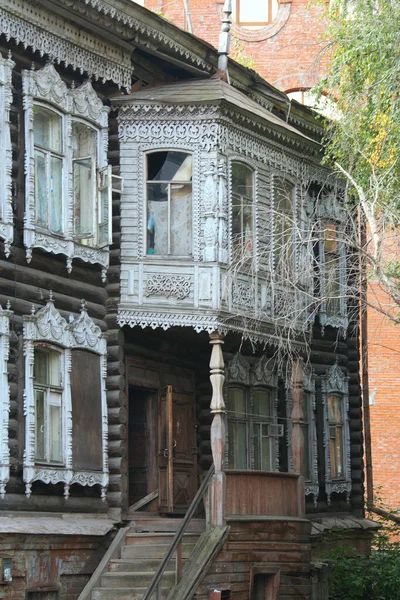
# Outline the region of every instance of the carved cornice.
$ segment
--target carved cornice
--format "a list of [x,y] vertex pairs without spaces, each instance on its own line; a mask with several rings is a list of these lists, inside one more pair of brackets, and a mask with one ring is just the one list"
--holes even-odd
[[269,358],[264,354],[257,362],[252,369],[251,377],[252,385],[261,386],[276,387],[278,382],[278,377],[276,372],[273,368],[273,364]]
[[57,0],[76,13],[87,16],[92,21],[94,11],[108,17],[106,21],[108,28],[115,32],[122,38],[130,40],[136,35],[137,41],[144,45],[150,45],[150,50],[155,43],[173,51],[177,55],[182,57],[192,64],[207,71],[212,71],[212,66],[197,54],[176,41],[177,40],[164,33],[161,22],[154,27],[145,23],[132,15],[130,15],[114,6],[110,0],[84,0],[84,3],[76,0]]
[[51,56],[58,63],[62,62],[89,76],[101,80],[114,82],[121,88],[130,89],[132,69],[129,52],[105,41],[80,28],[50,12],[26,0],[15,0],[7,5],[7,10],[0,8],[1,32],[9,39],[13,39],[27,48],[29,47],[43,55]]
[[227,381],[230,383],[239,383],[245,385],[249,385],[250,381],[250,364],[242,354],[239,352],[235,354],[233,359],[227,363]]

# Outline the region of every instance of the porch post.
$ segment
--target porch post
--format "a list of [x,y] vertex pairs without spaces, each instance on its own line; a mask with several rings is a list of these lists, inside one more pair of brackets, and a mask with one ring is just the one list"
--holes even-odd
[[302,402],[304,384],[303,379],[302,361],[296,360],[293,365],[290,388],[291,387],[292,404],[291,419],[292,425],[291,446],[293,466],[294,473],[301,473],[301,469],[304,457],[304,446],[303,431],[301,425],[304,418],[301,402]]
[[215,468],[215,473],[210,485],[209,498],[209,506],[210,510],[209,519],[211,526],[222,526],[224,522],[225,486],[225,475],[222,471],[225,451],[226,427],[225,417],[226,413],[223,396],[224,372],[224,362],[222,350],[223,338],[218,332],[213,332],[210,336],[210,342],[212,349],[210,363],[210,378],[212,389],[211,412],[214,416],[211,426],[211,445],[213,460]]

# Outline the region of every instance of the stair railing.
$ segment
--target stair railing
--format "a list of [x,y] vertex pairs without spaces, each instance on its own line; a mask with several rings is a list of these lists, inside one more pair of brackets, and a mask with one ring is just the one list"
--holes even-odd
[[182,570],[182,538],[203,496],[207,490],[215,471],[214,463],[210,468],[202,482],[189,508],[166,553],[162,561],[152,579],[142,599],[143,600],[150,600],[155,591],[157,600],[161,599],[161,587],[160,589],[161,580],[169,562],[176,550],[176,576],[175,585],[180,581]]

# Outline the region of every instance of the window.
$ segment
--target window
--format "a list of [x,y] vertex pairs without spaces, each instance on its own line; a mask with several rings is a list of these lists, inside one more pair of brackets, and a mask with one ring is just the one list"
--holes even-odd
[[303,392],[301,402],[301,412],[302,416],[301,421],[301,426],[303,441],[303,446],[304,450],[303,453],[301,469],[300,473],[304,478],[305,480],[309,480],[311,477],[311,465],[310,440],[309,442],[310,434],[310,396],[307,392]]
[[63,460],[61,439],[62,433],[62,407],[63,385],[63,356],[58,350],[39,347],[34,348],[34,383],[35,409],[35,461],[48,463],[59,462]]
[[333,479],[341,478],[343,475],[343,426],[342,403],[341,397],[336,395],[328,395],[328,410],[329,432],[330,471],[330,477]]
[[303,441],[303,446],[304,450],[302,459],[302,463],[300,471],[305,481],[305,492],[306,496],[312,496],[314,504],[316,507],[319,494],[318,465],[317,456],[318,452],[317,445],[316,417],[315,412],[316,408],[315,385],[315,376],[312,371],[303,367],[303,379],[302,392],[300,402],[300,419]]
[[25,356],[25,449],[23,463],[23,476],[26,487],[26,495],[30,496],[33,482],[40,481],[48,484],[63,482],[65,487],[64,496],[68,498],[70,486],[74,484],[93,486],[100,485],[104,499],[108,482],[107,449],[106,358],[106,341],[100,329],[88,315],[84,304],[79,315],[68,324],[56,309],[51,297],[45,307],[23,319],[24,352]]
[[325,310],[328,315],[334,315],[340,313],[340,296],[341,292],[340,277],[340,260],[337,224],[330,222],[324,224],[323,234],[324,258],[324,294]]
[[293,208],[295,191],[295,187],[290,181],[283,179],[275,179],[274,186],[274,254],[275,272],[280,281],[290,281],[293,271],[293,259],[294,255],[293,240],[294,227]]
[[228,427],[228,468],[235,469],[252,469],[269,471],[277,469],[278,451],[277,438],[282,435],[282,426],[277,424],[277,393],[275,376],[265,368],[266,358],[261,358],[251,371],[249,363],[239,354],[228,364],[227,395]]
[[[319,247],[320,291],[320,306],[319,319],[322,327],[328,325],[339,328],[344,332],[347,328],[348,322],[346,304],[346,251],[343,239],[343,233],[346,214],[333,193],[323,196],[318,206],[320,238]],[[332,218],[332,214],[336,215],[334,221]]]
[[234,259],[253,256],[254,236],[254,219],[253,215],[254,193],[254,171],[242,163],[232,163],[232,179],[231,186],[232,208],[232,239],[233,255]]
[[261,3],[260,0],[236,0],[233,4],[233,17],[237,24],[243,27],[252,28],[257,28],[271,24],[275,19],[278,13],[279,7],[279,0],[263,0]]
[[164,151],[147,154],[147,255],[188,256],[192,255],[192,155],[177,151]]
[[336,362],[321,379],[321,388],[324,412],[324,435],[325,457],[325,487],[328,503],[330,503],[332,493],[346,493],[348,501],[351,490],[350,441],[348,394],[348,379]]
[[89,81],[76,88],[68,89],[52,64],[38,71],[23,71],[23,88],[25,108],[26,152],[26,215],[24,229],[24,241],[28,258],[30,262],[33,248],[38,247],[50,252],[64,254],[67,258],[67,270],[71,271],[73,258],[102,265],[104,278],[109,259],[106,248],[111,242],[111,217],[112,191],[121,192],[121,187],[107,162],[108,111],[96,94]]
[[4,243],[4,253],[7,258],[10,254],[10,247],[13,240],[13,218],[12,195],[12,150],[10,130],[10,108],[12,101],[12,71],[15,64],[10,58],[5,59],[0,56],[0,147],[2,151],[0,166],[0,237]]
[[0,497],[4,499],[6,485],[9,479],[10,467],[10,455],[8,433],[9,427],[10,393],[8,381],[9,340],[10,336],[10,319],[13,313],[8,307],[4,310],[0,305],[0,458]]
[[36,210],[36,224],[56,234],[60,234],[64,231],[63,218],[63,180],[64,152],[62,135],[63,123],[61,115],[37,105],[33,109],[34,118],[33,125],[34,147],[34,161],[35,165],[34,174]]

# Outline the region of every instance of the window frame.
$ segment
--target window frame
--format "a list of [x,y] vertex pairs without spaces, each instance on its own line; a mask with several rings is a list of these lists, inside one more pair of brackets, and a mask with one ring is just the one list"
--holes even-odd
[[[341,231],[343,231],[346,215],[344,209],[340,206],[337,194],[333,193],[323,195],[317,207],[317,220],[319,234],[318,251],[319,259],[318,261],[320,296],[319,319],[321,327],[330,326],[339,329],[344,335],[347,329],[348,323],[346,289],[347,264],[346,255],[346,248]],[[325,232],[329,223],[337,227],[337,243],[338,247],[337,254],[338,266],[339,310],[333,313],[328,312],[328,303],[326,299],[326,262],[328,254],[325,250]]]
[[4,243],[4,253],[7,259],[9,257],[14,236],[12,195],[12,148],[10,126],[10,110],[13,98],[12,83],[12,74],[15,63],[10,57],[5,59],[0,54],[0,146],[3,150],[3,154],[0,169],[0,237]]
[[[256,214],[257,192],[257,170],[253,165],[246,162],[241,157],[235,157],[230,160],[229,178],[230,204],[230,233],[229,238],[231,261],[239,260],[245,265],[251,263],[256,267],[256,260],[258,255],[257,248]],[[247,255],[244,248],[244,234],[242,226],[241,233],[242,239],[240,243],[241,247],[236,257],[235,254],[233,236],[233,202],[234,198],[233,183],[233,172],[236,165],[243,166],[251,173],[252,179],[251,219],[251,233],[252,247],[250,252]],[[243,201],[244,196],[240,195],[241,201],[241,208],[243,213]],[[243,217],[242,224],[243,226]]]
[[251,22],[241,21],[240,16],[240,4],[242,0],[235,0],[235,21],[238,27],[249,27],[260,28],[268,26],[274,23],[279,13],[280,4],[280,0],[276,0],[277,4],[277,8],[276,15],[272,17],[273,10],[272,9],[274,0],[265,0],[268,5],[268,16],[269,16],[267,21],[259,21]]
[[[331,497],[333,493],[345,493],[348,504],[352,487],[351,476],[350,432],[349,413],[349,398],[348,385],[349,377],[344,374],[337,362],[329,368],[324,376],[321,376],[321,389],[323,409],[324,425],[324,435],[325,473],[325,489],[328,504],[331,504]],[[331,472],[330,430],[331,424],[329,420],[329,415],[328,404],[330,396],[338,396],[341,402],[342,424],[343,474],[338,477],[332,477]]]
[[[256,470],[255,466],[255,444],[253,426],[258,423],[264,422],[269,424],[268,433],[270,440],[270,455],[271,471],[279,471],[279,445],[278,438],[283,435],[283,428],[278,423],[277,409],[278,401],[278,380],[277,376],[268,364],[268,359],[263,355],[252,367],[244,356],[238,352],[226,365],[226,377],[224,389],[225,403],[227,410],[227,437],[225,463],[229,469],[229,422],[237,420],[229,418],[229,389],[236,388],[241,389],[245,392],[246,418],[242,420],[246,423],[246,440],[247,446],[246,469]],[[253,412],[253,393],[256,389],[268,391],[270,395],[271,415],[269,419],[255,419]]]
[[0,464],[0,498],[4,498],[6,491],[6,485],[9,480],[10,474],[9,425],[10,399],[10,389],[8,381],[8,367],[10,340],[10,320],[13,314],[8,304],[4,310],[0,305],[0,451],[1,455]]
[[[99,328],[89,316],[83,301],[80,314],[67,323],[55,307],[52,295],[46,305],[37,312],[23,317],[23,331],[25,366],[24,410],[25,418],[25,450],[23,460],[23,478],[27,498],[31,495],[33,482],[40,481],[49,484],[64,483],[64,497],[68,499],[70,486],[76,483],[83,486],[101,485],[101,498],[105,500],[109,478],[108,467],[108,420],[106,394],[107,348],[106,339]],[[101,393],[100,397],[102,420],[102,470],[73,470],[73,447],[72,430],[73,422],[71,390],[71,352],[75,349],[83,349],[98,355],[100,361]],[[38,461],[36,457],[36,429],[34,368],[35,348],[45,348],[56,351],[63,355],[63,389],[61,414],[62,418],[62,463]]]
[[[25,178],[26,206],[24,224],[24,242],[28,264],[31,260],[33,248],[39,248],[66,257],[67,271],[71,273],[73,260],[77,258],[92,264],[99,264],[102,268],[102,278],[104,282],[109,262],[109,246],[112,242],[112,191],[119,193],[123,190],[121,178],[114,176],[107,159],[109,107],[105,106],[88,80],[78,87],[68,88],[52,64],[48,64],[40,70],[22,70],[25,129],[25,160],[27,165]],[[48,228],[40,227],[36,221],[35,172],[34,106],[40,106],[54,113],[62,116],[62,134],[64,161],[62,198],[61,202],[63,211],[63,233],[53,233]],[[93,217],[94,244],[87,244],[74,232],[74,211],[75,205],[72,137],[73,123],[81,123],[96,132],[95,176],[92,184],[97,187],[94,194]],[[106,244],[100,241],[100,229],[99,216],[101,212],[102,193],[106,188],[108,205],[106,222],[108,227]]]
[[[144,244],[143,251],[144,257],[156,260],[159,259],[193,261],[195,252],[195,239],[194,214],[195,210],[194,197],[194,185],[195,155],[193,148],[189,150],[184,148],[175,147],[169,148],[161,147],[159,148],[152,148],[144,152],[144,193],[145,203],[144,201],[143,238]],[[167,235],[168,241],[168,252],[161,254],[148,253],[148,235],[147,231],[148,213],[148,185],[152,183],[168,185],[168,219],[170,219],[171,187],[172,180],[158,180],[156,181],[148,179],[148,157],[151,155],[165,152],[178,152],[192,157],[192,177],[191,181],[178,181],[184,185],[191,184],[191,253],[183,255],[170,254],[171,223],[169,222]]]
[[314,506],[317,506],[319,494],[318,463],[318,445],[316,419],[316,377],[313,371],[303,366],[303,384],[302,395],[307,394],[308,399],[308,439],[309,461],[309,468],[310,474],[308,478],[305,478],[305,495],[313,497]]

